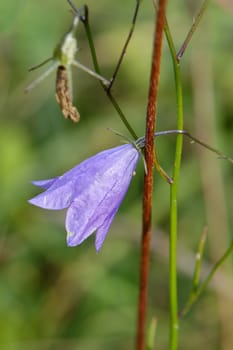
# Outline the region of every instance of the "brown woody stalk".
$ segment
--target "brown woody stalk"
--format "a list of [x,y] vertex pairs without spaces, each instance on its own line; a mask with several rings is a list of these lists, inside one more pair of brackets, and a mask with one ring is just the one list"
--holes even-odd
[[141,252],[140,275],[139,306],[138,304],[138,318],[137,341],[136,350],[145,350],[145,331],[146,317],[147,301],[148,285],[149,263],[150,251],[151,229],[152,205],[153,177],[153,168],[154,158],[156,155],[154,148],[154,137],[156,118],[156,102],[158,91],[158,87],[160,71],[160,67],[162,48],[162,41],[165,18],[166,0],[159,0],[158,9],[155,21],[155,29],[153,47],[152,63],[150,81],[147,110],[146,125],[145,148],[145,158],[147,166],[147,174],[144,175],[143,209],[143,222],[142,233]]

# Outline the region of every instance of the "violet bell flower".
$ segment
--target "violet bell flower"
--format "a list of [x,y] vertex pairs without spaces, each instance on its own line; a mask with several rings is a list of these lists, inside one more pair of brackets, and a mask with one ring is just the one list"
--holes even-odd
[[96,232],[95,245],[97,252],[101,248],[110,226],[127,191],[133,175],[140,156],[140,151],[136,142],[135,144],[126,144],[100,152],[92,157],[87,159],[62,175],[51,179],[31,182],[36,186],[43,188],[44,192],[29,200],[29,203],[45,209],[56,210],[68,209],[66,216],[67,246],[74,246],[79,245],[93,233]]

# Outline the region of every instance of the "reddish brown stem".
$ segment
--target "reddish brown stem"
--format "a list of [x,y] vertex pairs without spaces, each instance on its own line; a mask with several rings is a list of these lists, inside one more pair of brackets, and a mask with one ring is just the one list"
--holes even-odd
[[152,205],[153,177],[153,166],[154,158],[156,155],[154,148],[154,137],[156,117],[156,103],[160,71],[160,67],[162,47],[163,27],[164,29],[165,18],[166,0],[159,0],[157,15],[155,19],[155,30],[154,37],[152,62],[148,100],[146,124],[145,149],[145,158],[147,166],[147,173],[144,177],[143,208],[143,223],[142,232],[141,253],[140,276],[140,286],[139,295],[138,316],[137,345],[136,350],[145,350],[145,330],[146,318],[147,302],[148,286],[149,264],[150,251],[151,229]]

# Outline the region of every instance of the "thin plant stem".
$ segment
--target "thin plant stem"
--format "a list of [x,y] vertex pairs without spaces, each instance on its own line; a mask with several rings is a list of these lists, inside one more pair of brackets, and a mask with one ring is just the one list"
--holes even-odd
[[195,143],[196,143],[207,149],[212,152],[218,155],[220,159],[223,159],[228,161],[231,163],[233,163],[233,161],[232,157],[229,156],[220,151],[204,142],[200,140],[192,135],[186,130],[165,130],[167,131],[156,132],[155,135],[157,137],[162,135],[177,134],[181,134],[187,137],[193,141],[190,142]]
[[[29,92],[31,90],[36,86],[40,84],[46,77],[50,75],[50,73],[56,69],[58,67],[59,63],[58,61],[54,61],[44,73],[39,77],[31,83],[25,88],[25,92]],[[42,65],[37,65],[39,66],[33,67],[33,70],[40,66]]]
[[[185,136],[191,140],[191,143],[196,143],[207,149],[212,152],[218,155],[220,159],[224,159],[232,163],[233,163],[233,158],[230,157],[202,141],[192,135],[186,130],[171,129],[173,130],[156,131],[154,135],[156,138],[160,136],[171,135],[177,134],[181,134]],[[143,148],[145,144],[145,137],[139,137],[141,138],[137,139],[137,144],[140,145],[141,148]]]
[[83,18],[82,21],[83,22],[87,37],[91,54],[92,59],[95,71],[99,74],[101,73],[100,67],[98,63],[96,52],[94,44],[91,30],[89,20],[89,12],[88,7],[86,4],[84,7],[84,13],[85,13]]
[[153,317],[148,328],[147,340],[146,345],[146,350],[153,350],[154,348],[155,339],[156,333],[157,323],[157,319],[154,317]]
[[111,79],[110,81],[110,85],[108,87],[108,93],[109,93],[113,85],[115,80],[118,73],[124,57],[126,53],[127,48],[133,34],[136,22],[137,17],[139,10],[141,0],[136,0],[136,5],[133,16],[131,27],[130,29],[124,45],[121,53],[119,58],[115,69]]
[[106,86],[107,86],[111,83],[109,81],[97,73],[88,68],[76,60],[74,62],[73,60],[73,65],[81,69],[91,75],[99,80]]
[[188,301],[184,308],[180,313],[180,317],[182,317],[186,315],[193,305],[204,291],[208,288],[207,287],[212,279],[216,272],[219,268],[225,261],[231,253],[233,250],[233,239],[230,245],[222,256],[213,267],[211,271],[203,283],[197,288],[196,292],[192,294],[188,300]]
[[232,163],[233,163],[233,159],[229,156],[228,156],[216,149],[204,142],[191,135],[189,132],[186,131],[181,133],[188,137],[194,142],[197,143],[210,151],[218,155],[220,159],[224,159]]
[[29,71],[30,72],[39,68],[43,66],[49,62],[53,60],[53,57],[51,57],[47,59],[42,62],[41,63],[30,68]]
[[180,62],[181,59],[191,39],[199,24],[207,8],[209,1],[210,0],[204,0],[204,1],[200,10],[197,16],[194,20],[192,25],[183,43],[176,56],[177,61]]
[[[177,288],[177,235],[178,227],[177,229],[178,217],[178,185],[181,162],[183,139],[182,135],[177,136],[173,174],[173,184],[171,185],[170,196],[170,225],[169,268],[170,302],[170,327],[169,350],[176,350],[178,346],[178,334],[179,328],[178,311]],[[177,129],[183,130],[183,100],[181,80],[180,67],[176,59],[175,49],[167,21],[166,20],[165,31],[166,36],[172,59],[174,73],[176,93],[177,113]]]
[[204,226],[199,242],[197,251],[196,256],[196,262],[194,271],[193,278],[192,286],[191,295],[195,293],[198,287],[200,278],[200,274],[203,257],[206,240],[207,234],[207,226]]
[[[67,0],[67,1],[71,7],[74,13],[77,17],[79,19],[82,21],[84,20],[84,18],[81,12],[82,12],[82,11],[85,6],[85,5],[81,8],[77,8],[72,0]],[[71,28],[72,30],[72,28],[75,29],[75,28],[74,24]]]
[[149,267],[150,249],[151,233],[152,203],[153,181],[153,168],[155,151],[154,146],[154,134],[156,118],[156,100],[157,98],[161,59],[163,31],[165,19],[166,0],[160,0],[159,2],[157,16],[155,16],[155,27],[153,47],[152,63],[150,81],[147,111],[146,124],[145,147],[145,158],[147,166],[147,174],[144,174],[143,205],[143,221],[142,230],[141,253],[140,273],[139,292],[138,315],[137,341],[136,346],[137,350],[145,350],[145,333],[146,319],[147,303],[148,285]]
[[135,141],[136,140],[138,139],[138,137],[136,133],[128,121],[119,105],[116,100],[114,96],[111,93],[107,94],[107,95],[112,104],[120,117],[125,126]]
[[[98,63],[97,57],[94,44],[91,30],[89,22],[89,17],[88,8],[85,4],[84,8],[85,14],[83,18],[82,19],[86,33],[90,49],[92,59],[95,71],[97,72],[97,74],[101,75],[101,72],[100,67]],[[108,89],[104,84],[100,82],[108,97],[110,101],[116,110],[125,126],[135,141],[138,137],[134,130],[128,121],[122,110],[114,97]]]

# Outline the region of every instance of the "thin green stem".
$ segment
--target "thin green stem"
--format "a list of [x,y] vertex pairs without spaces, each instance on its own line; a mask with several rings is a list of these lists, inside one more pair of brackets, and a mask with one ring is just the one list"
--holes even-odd
[[107,94],[109,99],[117,112],[125,126],[135,141],[136,139],[137,141],[138,137],[134,130],[131,126],[124,114],[122,110],[114,97],[110,92],[109,94]]
[[94,43],[90,26],[89,21],[89,13],[87,5],[84,6],[85,16],[84,14],[83,22],[87,37],[91,54],[92,59],[95,71],[99,74],[101,74],[100,66],[99,66],[98,62],[95,48]]
[[156,332],[157,325],[157,321],[155,317],[153,317],[148,328],[147,340],[146,345],[146,350],[153,350],[154,348]]
[[207,8],[209,1],[210,0],[205,0],[197,16],[194,20],[192,25],[181,47],[176,56],[177,61],[179,62],[181,59],[191,39],[199,24]]
[[197,251],[196,256],[196,262],[193,277],[193,281],[192,286],[191,295],[195,293],[198,287],[200,278],[200,274],[202,262],[204,251],[205,244],[207,235],[207,227],[206,225],[203,229],[199,242]]
[[194,272],[192,282],[192,287],[190,292],[186,303],[184,308],[183,309],[179,314],[180,317],[183,316],[183,313],[188,311],[192,304],[196,296],[198,289],[200,278],[200,274],[205,244],[207,235],[207,227],[206,225],[203,229],[202,234],[200,238],[196,255],[196,260]]
[[[169,350],[176,350],[178,346],[178,336],[179,326],[178,311],[177,288],[177,233],[178,211],[177,203],[178,199],[178,185],[181,161],[183,138],[182,134],[177,136],[174,165],[173,176],[173,184],[171,185],[170,196],[170,232],[169,263],[170,298],[170,339]],[[177,129],[182,130],[183,128],[183,101],[180,68],[176,58],[174,45],[168,25],[167,21],[165,27],[165,32],[171,55],[172,59],[175,81],[177,109]]]
[[53,57],[51,57],[45,60],[39,64],[30,68],[29,71],[30,72],[39,68],[43,66],[49,62],[53,60]]
[[137,17],[139,10],[141,0],[136,0],[136,4],[134,12],[131,26],[127,37],[121,53],[119,58],[115,69],[111,79],[110,84],[108,87],[108,93],[111,90],[115,80],[118,73],[124,57],[126,53],[127,48],[133,34],[136,22]]
[[217,262],[214,266],[209,274],[205,280],[196,291],[188,301],[186,305],[182,311],[181,310],[180,316],[182,317],[186,315],[193,305],[204,291],[208,288],[207,287],[218,269],[222,265],[233,250],[233,240],[230,245],[222,256]]
[[[95,71],[101,76],[101,72],[97,57],[90,26],[89,21],[88,7],[85,4],[84,8],[85,12],[84,18],[82,20],[86,33],[90,49],[92,59]],[[134,130],[128,121],[122,110],[116,100],[112,94],[105,85],[101,82],[100,82],[108,97],[121,119],[123,123],[131,135],[136,141],[138,137]]]
[[220,159],[224,159],[232,163],[233,163],[233,161],[232,157],[228,156],[222,152],[211,146],[200,140],[193,136],[188,132],[184,132],[186,133],[182,133],[185,135],[191,139],[192,139],[192,141],[197,143],[210,151],[218,155]]

